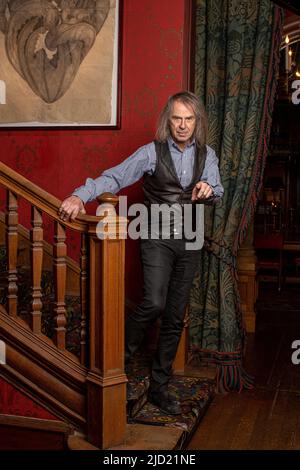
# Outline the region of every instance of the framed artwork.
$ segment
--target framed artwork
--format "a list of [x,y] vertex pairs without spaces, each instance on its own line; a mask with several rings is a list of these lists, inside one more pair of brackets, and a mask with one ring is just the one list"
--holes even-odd
[[121,0],[0,0],[0,128],[17,127],[96,127],[115,128],[120,126],[120,87]]

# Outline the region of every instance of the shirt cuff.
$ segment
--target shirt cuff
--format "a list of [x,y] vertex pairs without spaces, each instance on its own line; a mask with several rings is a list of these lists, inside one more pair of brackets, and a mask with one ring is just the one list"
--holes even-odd
[[76,189],[72,194],[74,196],[76,196],[80,198],[85,205],[89,200],[90,198],[90,195],[88,191],[87,191],[83,188],[78,188],[80,189]]

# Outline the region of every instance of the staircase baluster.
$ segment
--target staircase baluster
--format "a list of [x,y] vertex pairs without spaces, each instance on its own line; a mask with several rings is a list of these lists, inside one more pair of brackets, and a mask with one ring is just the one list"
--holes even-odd
[[30,232],[31,246],[31,261],[32,295],[31,327],[34,334],[41,334],[41,313],[42,305],[41,278],[42,274],[43,252],[43,227],[42,212],[33,205],[31,208],[31,223],[32,227]]
[[17,316],[18,293],[17,261],[18,237],[18,199],[16,194],[9,190],[7,190],[7,201],[6,224],[6,234],[7,256],[8,280],[7,309],[9,315],[15,317]]
[[66,327],[65,329],[66,321],[65,296],[66,290],[66,271],[67,267],[66,263],[67,247],[65,242],[66,238],[66,228],[59,222],[55,222],[54,249],[54,256],[53,260],[54,264],[54,273],[55,295],[55,317],[56,327],[55,344],[60,349],[65,349],[66,343]]
[[81,245],[80,268],[80,278],[81,316],[80,342],[80,356],[81,364],[86,365],[86,328],[87,306],[87,238],[85,234],[81,234]]

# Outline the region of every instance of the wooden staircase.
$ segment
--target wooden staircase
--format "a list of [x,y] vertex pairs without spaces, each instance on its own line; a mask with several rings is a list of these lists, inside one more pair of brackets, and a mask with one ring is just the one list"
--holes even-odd
[[[97,225],[102,218],[91,216],[80,216],[75,222],[62,222],[57,215],[61,202],[0,162],[0,186],[6,190],[6,214],[2,221],[5,226],[5,243],[7,254],[7,270],[1,273],[1,277],[6,279],[7,286],[6,305],[0,305],[0,340],[4,342],[6,349],[6,364],[0,366],[0,376],[19,390],[47,409],[61,420],[61,424],[52,425],[52,435],[60,436],[61,442],[66,443],[65,435],[76,432],[84,436],[91,445],[103,450],[124,443],[126,428],[126,376],[124,372],[124,243],[127,220],[116,217],[116,235]],[[67,282],[67,271],[72,264],[67,256],[69,230],[80,234],[80,267],[77,267],[80,285],[80,305],[81,311],[80,334],[80,358],[66,350],[66,333],[67,319],[65,302]],[[29,323],[24,321],[18,313],[18,259],[22,229],[19,223],[19,208],[24,199],[30,206],[31,219],[26,222],[30,235],[31,306]],[[50,339],[42,331],[42,317],[43,301],[41,285],[42,271],[47,251],[53,259],[55,335]],[[52,221],[54,233],[52,247],[44,241],[43,219],[46,215]],[[6,426],[7,430],[23,428],[15,417],[0,416],[0,426]],[[32,432],[42,424],[33,420],[30,424]],[[104,202],[116,202],[111,197],[103,198]],[[102,234],[101,240],[96,234]]]

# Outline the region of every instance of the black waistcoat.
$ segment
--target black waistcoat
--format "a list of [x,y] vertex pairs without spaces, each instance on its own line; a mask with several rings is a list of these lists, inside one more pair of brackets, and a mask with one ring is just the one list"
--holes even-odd
[[176,171],[167,142],[160,143],[162,142],[155,141],[155,146],[157,158],[155,172],[151,175],[145,173],[143,188],[145,196],[145,200],[146,204],[162,204],[164,203],[170,205],[177,203],[182,204],[191,203],[192,190],[197,182],[199,181],[204,169],[207,151],[205,144],[202,148],[197,147],[194,162],[194,167],[193,176],[189,185],[185,188],[182,187],[178,177]]

